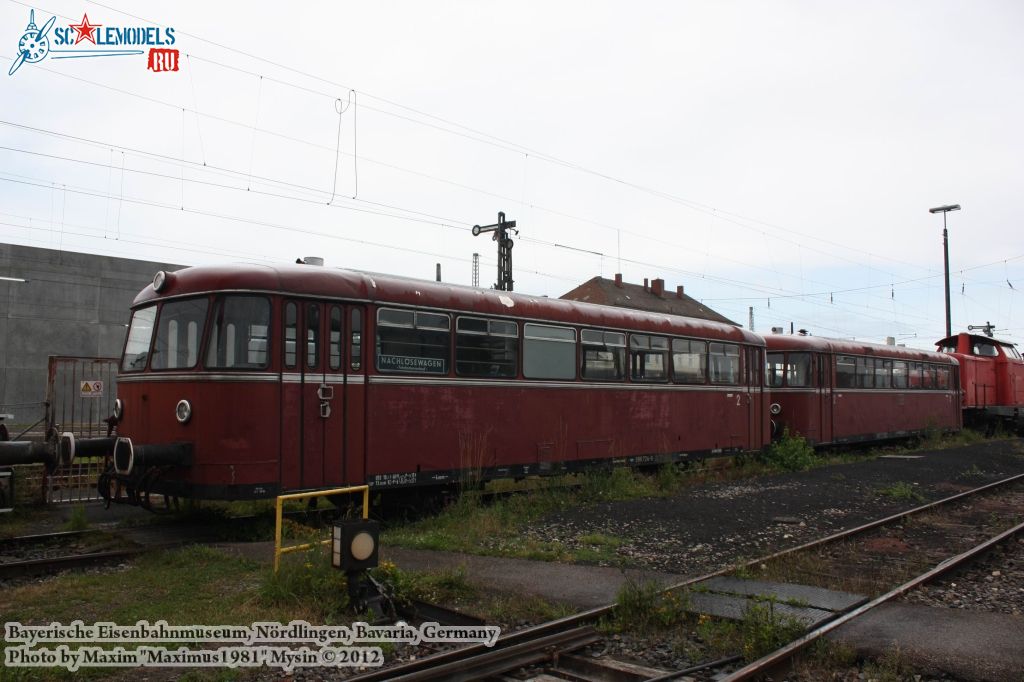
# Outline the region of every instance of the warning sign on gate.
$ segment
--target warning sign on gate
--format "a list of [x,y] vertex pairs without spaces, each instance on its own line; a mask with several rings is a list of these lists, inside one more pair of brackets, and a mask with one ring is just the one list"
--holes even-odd
[[93,380],[84,380],[80,382],[80,396],[84,398],[98,398],[103,397],[104,387],[103,381]]

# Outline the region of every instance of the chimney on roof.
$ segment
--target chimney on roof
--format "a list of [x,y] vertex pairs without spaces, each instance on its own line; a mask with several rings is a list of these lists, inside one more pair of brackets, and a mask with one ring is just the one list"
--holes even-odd
[[676,291],[676,296],[678,299],[682,299],[684,295],[684,286],[682,285],[678,285]]
[[614,278],[615,286],[619,288],[623,288],[623,284],[622,275],[621,273],[616,273]]
[[644,278],[644,290],[645,292],[649,290],[649,280],[648,278]]
[[660,298],[664,292],[664,287],[665,283],[663,279],[659,278],[655,278],[652,282],[652,293]]

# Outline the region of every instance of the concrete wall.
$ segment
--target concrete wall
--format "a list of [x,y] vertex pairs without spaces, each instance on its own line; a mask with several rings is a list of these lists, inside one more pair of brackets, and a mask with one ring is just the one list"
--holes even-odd
[[160,270],[178,270],[185,266],[5,244],[0,244],[0,276],[26,279],[25,283],[0,280],[0,413],[14,413],[14,423],[31,423],[42,416],[42,407],[23,405],[27,403],[41,403],[45,398],[48,355],[117,357],[121,353],[129,317],[129,306],[139,291],[152,281],[153,275]]

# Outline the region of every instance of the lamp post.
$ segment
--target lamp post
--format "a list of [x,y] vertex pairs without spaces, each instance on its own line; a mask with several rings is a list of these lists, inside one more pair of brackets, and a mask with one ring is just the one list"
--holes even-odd
[[939,213],[943,213],[943,237],[944,259],[945,289],[945,305],[946,337],[952,336],[951,325],[950,298],[949,271],[949,262],[948,233],[946,225],[946,214],[951,211],[957,211],[961,209],[959,204],[946,205],[929,209],[932,214]]

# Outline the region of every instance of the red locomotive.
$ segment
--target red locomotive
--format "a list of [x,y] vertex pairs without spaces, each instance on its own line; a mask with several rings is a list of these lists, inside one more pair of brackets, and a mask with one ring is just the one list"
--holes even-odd
[[764,339],[735,326],[687,318],[382,275],[297,265],[196,267],[159,275],[135,300],[118,381],[116,436],[74,446],[84,451],[113,446],[115,467],[101,481],[101,490],[121,485],[133,501],[145,503],[150,492],[191,498],[238,499],[269,497],[287,491],[366,482],[377,488],[456,484],[467,476],[477,480],[551,473],[612,464],[637,465],[683,461],[712,454],[760,451],[771,439],[766,396],[763,386]]
[[1015,428],[1020,427],[1021,409],[1024,404],[1024,361],[1012,343],[977,334],[961,333],[936,342],[939,350],[957,359],[960,364],[964,420],[968,425],[991,427],[1000,422]]
[[766,337],[767,353],[766,384],[771,393],[773,426],[777,435],[784,429],[803,436],[814,445],[888,439],[922,433],[931,428],[947,431],[959,430],[962,424],[959,396],[960,379],[957,360],[948,355],[891,346],[795,335],[772,335]]

